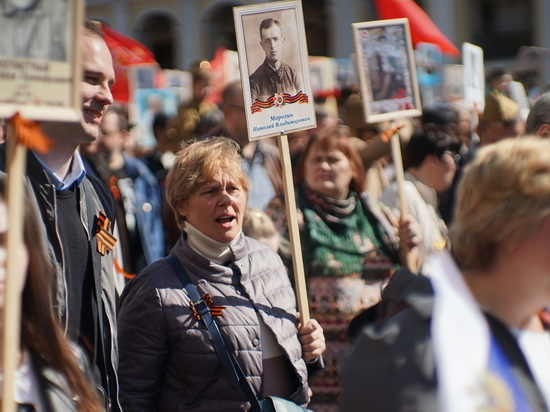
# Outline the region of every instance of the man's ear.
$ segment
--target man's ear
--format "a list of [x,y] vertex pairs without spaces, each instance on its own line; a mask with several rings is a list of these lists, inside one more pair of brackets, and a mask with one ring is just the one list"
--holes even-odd
[[437,155],[435,154],[429,154],[425,156],[423,163],[432,164],[437,164],[437,162],[439,159]]
[[120,146],[121,146],[123,150],[130,149],[131,149],[130,144],[130,132],[127,130],[122,130],[120,133],[120,141],[121,139]]
[[546,138],[550,137],[550,124],[546,124],[546,123],[539,127],[539,128],[535,134],[538,136]]

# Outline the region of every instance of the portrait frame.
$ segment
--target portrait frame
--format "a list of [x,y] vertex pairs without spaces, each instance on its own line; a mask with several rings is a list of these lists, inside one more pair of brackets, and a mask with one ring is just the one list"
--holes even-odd
[[467,109],[474,109],[478,111],[483,112],[485,105],[485,80],[484,57],[484,53],[482,48],[470,43],[464,42],[462,46],[463,64],[464,100],[464,104]]
[[[315,110],[309,74],[308,56],[302,7],[300,1],[283,1],[236,7],[233,8],[243,94],[249,139],[254,140],[309,129],[316,127]],[[267,62],[266,52],[262,48],[259,29],[262,21],[269,18],[276,20],[280,23],[282,53],[280,59],[286,67],[283,77],[291,73],[296,81],[290,85],[282,82],[284,90],[280,90],[268,96],[264,93],[260,96],[256,91],[256,82],[252,88],[250,77]],[[252,98],[252,91],[257,98]]]
[[462,64],[444,64],[443,67],[443,77],[444,97],[447,102],[451,102],[464,99],[464,84],[463,80],[464,76],[463,71],[464,69]]
[[[18,29],[25,33],[24,40],[15,45],[13,41],[4,39],[4,44],[0,39],[0,118],[9,118],[18,113],[24,118],[42,121],[79,121],[82,115],[81,108],[80,84],[82,80],[81,34],[85,15],[84,10],[84,0],[41,0],[31,9],[27,9],[17,22]],[[9,17],[3,16],[7,20],[1,24],[10,25]],[[27,26],[34,28],[26,31]]]
[[156,140],[153,131],[152,123],[154,118],[157,113],[163,113],[170,117],[175,117],[177,114],[177,109],[181,100],[177,90],[171,87],[160,88],[138,89],[133,91],[131,100],[128,105],[129,113],[129,123],[138,127],[139,133],[138,146],[141,148],[146,148],[150,149],[156,147]]
[[157,77],[161,69],[157,63],[142,63],[129,66],[127,70],[128,74],[128,78],[130,93],[140,89],[152,89],[157,87]]
[[365,119],[367,123],[372,123],[400,118],[420,116],[422,111],[413,50],[408,18],[403,18],[356,23],[352,24],[357,62],[358,74],[362,95]]

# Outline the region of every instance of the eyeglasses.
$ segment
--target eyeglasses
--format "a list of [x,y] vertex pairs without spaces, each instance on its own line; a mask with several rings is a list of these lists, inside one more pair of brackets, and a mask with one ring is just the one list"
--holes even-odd
[[457,153],[454,153],[450,151],[444,151],[440,157],[442,157],[445,155],[447,155],[454,159],[454,163],[458,165],[461,159],[461,155]]

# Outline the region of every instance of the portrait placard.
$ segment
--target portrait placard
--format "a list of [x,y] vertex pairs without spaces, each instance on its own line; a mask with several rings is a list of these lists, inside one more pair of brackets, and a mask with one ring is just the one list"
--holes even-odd
[[446,102],[451,102],[462,99],[464,98],[463,67],[461,64],[445,64],[443,66],[444,98]]
[[132,92],[132,101],[129,105],[129,121],[139,127],[139,134],[138,145],[142,148],[154,148],[156,145],[156,140],[153,131],[153,122],[156,115],[162,112],[169,117],[176,116],[180,98],[177,92],[174,88],[154,88],[150,89],[137,89]]
[[84,0],[37,0],[30,2],[0,2],[0,26],[2,30],[0,37],[0,118],[8,118],[19,112],[22,117],[37,120],[45,120],[78,121],[81,116],[80,108],[81,102],[79,85],[82,79],[80,47],[80,35],[84,18]]
[[178,94],[180,102],[187,102],[191,101],[192,97],[192,75],[190,72],[177,70],[164,69],[163,71],[165,80],[165,86],[172,89]]
[[392,19],[352,24],[354,34],[358,71],[364,108],[365,118],[368,123],[421,115],[421,106],[408,19]]
[[416,46],[415,57],[417,75],[421,99],[423,109],[433,109],[443,103],[442,100],[442,55],[440,47],[436,44],[419,42]]
[[132,95],[137,89],[150,89],[159,87],[159,77],[162,72],[158,63],[140,63],[128,67],[128,76],[130,95]]
[[309,75],[308,56],[301,1],[281,1],[233,8],[243,92],[249,137],[252,140],[313,128],[316,124],[313,98]]
[[485,86],[484,57],[483,50],[481,47],[468,43],[463,43],[462,49],[463,57],[464,104],[467,109],[475,109],[479,112],[483,112],[485,105]]
[[515,81],[511,81],[509,85],[509,94],[511,99],[515,101],[518,105],[520,109],[520,116],[522,121],[526,122],[528,115],[530,111],[530,106],[528,98],[523,84],[519,82]]

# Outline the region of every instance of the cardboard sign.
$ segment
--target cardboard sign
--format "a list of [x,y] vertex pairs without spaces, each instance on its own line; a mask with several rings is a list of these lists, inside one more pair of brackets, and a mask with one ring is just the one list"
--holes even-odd
[[83,30],[84,10],[83,0],[38,0],[30,6],[21,6],[19,10],[17,4],[0,2],[0,26],[2,30],[0,37],[0,118],[8,118],[19,112],[22,117],[37,120],[78,121],[81,115],[80,110],[81,101],[79,85],[82,75],[80,60],[80,34]]
[[242,82],[248,130],[250,140],[279,135],[316,127],[316,123],[312,89],[310,83],[307,48],[302,10],[300,1],[285,1],[238,7],[233,8],[234,14]]
[[421,116],[421,106],[408,19],[393,19],[352,24],[354,33],[358,72],[360,81],[366,121],[371,123],[405,117]]

